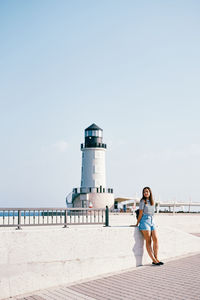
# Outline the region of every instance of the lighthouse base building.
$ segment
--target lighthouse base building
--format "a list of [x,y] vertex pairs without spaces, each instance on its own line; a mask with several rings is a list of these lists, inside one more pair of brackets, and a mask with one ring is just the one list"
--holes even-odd
[[114,204],[114,196],[113,191],[112,189],[108,189],[104,191],[102,189],[102,193],[97,187],[97,189],[91,188],[91,192],[82,188],[78,189],[74,188],[72,194],[72,207],[77,207],[88,208],[86,207],[99,209],[101,208],[105,208],[107,205],[109,208],[113,208]]
[[114,205],[114,199],[113,188],[106,188],[105,155],[107,147],[102,141],[103,137],[103,130],[96,125],[97,124],[93,124],[85,129],[85,143],[81,145],[82,157],[81,180],[81,188],[74,188],[72,192],[67,196],[66,201],[68,207],[97,208],[105,208],[106,205],[111,209]]

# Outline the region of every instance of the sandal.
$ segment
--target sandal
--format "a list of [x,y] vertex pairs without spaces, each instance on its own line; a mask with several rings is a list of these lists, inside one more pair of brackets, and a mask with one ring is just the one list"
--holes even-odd
[[152,262],[152,265],[159,266],[160,266],[160,263],[158,263]]

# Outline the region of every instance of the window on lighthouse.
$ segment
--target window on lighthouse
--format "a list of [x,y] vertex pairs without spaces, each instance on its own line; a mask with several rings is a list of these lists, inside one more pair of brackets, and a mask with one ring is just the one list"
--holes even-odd
[[92,137],[93,136],[98,137],[102,137],[102,135],[103,135],[101,130],[88,130],[90,131],[86,131],[85,134],[86,137]]

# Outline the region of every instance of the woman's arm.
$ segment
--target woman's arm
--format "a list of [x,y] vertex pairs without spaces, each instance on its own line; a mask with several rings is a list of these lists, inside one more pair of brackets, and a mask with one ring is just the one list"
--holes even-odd
[[139,214],[136,225],[135,224],[136,228],[139,224],[143,214],[143,209],[140,209],[139,212]]
[[142,199],[140,200],[139,209],[139,213],[136,225],[129,225],[132,227],[137,227],[139,224],[142,217],[145,204],[144,200]]
[[143,209],[139,209],[139,213],[136,225],[130,225],[130,227],[137,227],[139,224],[143,214]]

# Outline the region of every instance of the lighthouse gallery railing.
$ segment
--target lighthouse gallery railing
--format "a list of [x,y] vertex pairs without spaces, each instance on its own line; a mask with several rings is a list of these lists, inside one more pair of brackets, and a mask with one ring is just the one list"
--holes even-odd
[[0,227],[17,227],[17,229],[21,229],[22,226],[42,226],[63,225],[66,229],[70,225],[83,225],[102,224],[109,227],[109,210],[107,206],[105,209],[100,209],[78,208],[0,208]]

